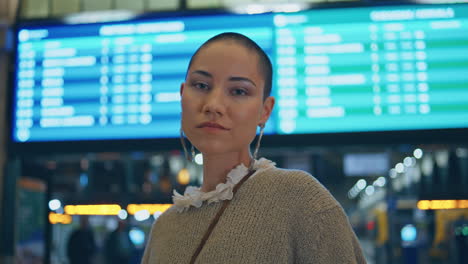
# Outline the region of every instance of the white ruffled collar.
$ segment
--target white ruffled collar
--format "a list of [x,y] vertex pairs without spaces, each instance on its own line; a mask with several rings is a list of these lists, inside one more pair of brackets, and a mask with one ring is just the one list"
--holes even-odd
[[[208,204],[224,200],[231,200],[233,197],[233,189],[238,182],[240,182],[243,177],[247,175],[249,169],[242,164],[240,164],[230,171],[227,175],[227,179],[226,183],[221,183],[217,185],[215,190],[208,192],[201,192],[200,187],[188,186],[183,195],[179,194],[175,189],[173,192],[173,200],[174,206],[178,212],[183,212],[191,206],[198,208],[200,208],[205,200]],[[250,177],[252,177],[260,171],[275,167],[275,163],[265,158],[263,158],[254,161],[253,169],[257,171]]]

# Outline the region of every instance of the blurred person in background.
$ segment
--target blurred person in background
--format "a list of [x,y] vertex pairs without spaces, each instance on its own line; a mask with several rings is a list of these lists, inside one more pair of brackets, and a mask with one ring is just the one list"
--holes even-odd
[[72,232],[68,241],[67,246],[67,254],[70,264],[90,264],[94,263],[93,259],[95,255],[96,251],[96,245],[93,232],[89,225],[89,220],[87,215],[81,215],[80,218],[80,223],[79,228]]
[[110,233],[105,242],[104,249],[106,263],[111,264],[128,264],[130,261],[135,250],[135,248],[129,236],[129,231],[127,227],[127,223],[123,220],[119,220],[118,225],[116,229]]

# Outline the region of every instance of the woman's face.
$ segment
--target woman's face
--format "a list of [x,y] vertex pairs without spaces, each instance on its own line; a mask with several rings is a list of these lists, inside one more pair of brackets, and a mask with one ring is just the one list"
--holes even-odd
[[185,83],[181,85],[182,107],[182,128],[192,144],[204,154],[218,154],[247,151],[255,136],[258,125],[266,122],[270,115],[274,104],[274,97],[269,97],[263,101],[264,80],[258,65],[258,55],[238,43],[231,41],[217,41],[206,46],[197,54],[188,71]]

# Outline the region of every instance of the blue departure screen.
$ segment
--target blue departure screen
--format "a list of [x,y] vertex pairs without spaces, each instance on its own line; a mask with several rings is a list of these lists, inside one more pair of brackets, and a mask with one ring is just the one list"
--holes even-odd
[[[14,140],[19,142],[32,141],[55,141],[155,138],[175,137],[179,135],[181,107],[179,91],[191,56],[202,43],[216,34],[227,31],[239,32],[250,37],[265,49],[266,53],[271,53],[273,44],[271,24],[271,16],[242,16],[224,15],[219,16],[179,18],[111,24],[66,25],[40,28],[24,28],[18,31],[18,51],[16,93],[17,102],[15,116]],[[271,123],[267,131],[272,132]]]
[[252,15],[218,15],[130,21],[119,23],[22,27],[17,31],[18,47],[16,69],[13,141],[21,142],[171,138],[178,136],[180,124],[180,103],[179,88],[184,79],[190,57],[203,42],[220,32],[231,31],[242,33],[252,38],[268,53],[273,62],[275,79],[273,94],[276,98],[275,110],[267,126],[267,134],[294,134],[406,130],[468,127],[468,9],[466,5],[436,5],[432,6],[413,6],[316,10],[297,13]]
[[275,27],[276,72],[278,77],[277,90],[279,97],[277,108],[278,112],[278,134],[338,132],[384,131],[405,130],[455,128],[468,128],[468,7],[460,6],[400,7],[313,11],[304,13],[274,16]]

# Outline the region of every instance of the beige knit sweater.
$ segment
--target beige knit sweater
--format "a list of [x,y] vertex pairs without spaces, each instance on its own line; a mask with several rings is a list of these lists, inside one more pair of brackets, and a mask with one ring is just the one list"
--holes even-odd
[[[314,178],[305,172],[296,170],[286,170],[273,167],[269,169],[258,172],[245,182],[235,195],[210,236],[199,256],[196,263],[328,263],[332,264],[345,263],[365,263],[361,248],[342,208],[326,189]],[[179,212],[173,207],[160,216],[153,226],[141,264],[172,263],[189,263],[192,255],[213,218],[223,203],[218,202],[210,204],[204,203],[200,208],[190,207],[186,212]]]

